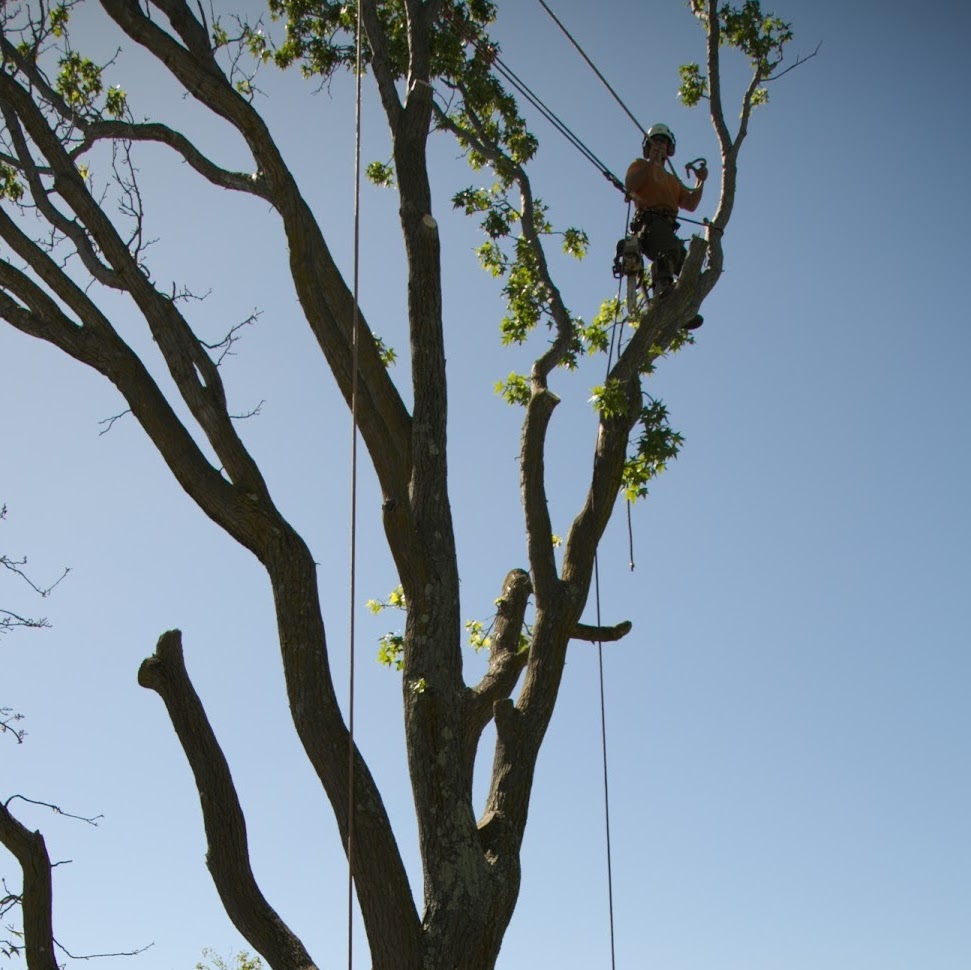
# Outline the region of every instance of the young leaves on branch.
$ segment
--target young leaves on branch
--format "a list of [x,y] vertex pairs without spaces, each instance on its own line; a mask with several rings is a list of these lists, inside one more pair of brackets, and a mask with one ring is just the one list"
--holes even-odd
[[648,403],[643,406],[639,420],[641,431],[634,454],[630,456],[625,464],[622,482],[625,498],[631,502],[648,495],[648,483],[665,469],[667,462],[675,459],[683,442],[683,436],[671,429],[666,408],[661,401],[648,397]]
[[[378,662],[387,667],[402,670],[404,663],[404,636],[400,633],[388,632],[379,638]],[[385,601],[371,599],[367,601],[367,608],[376,615],[387,609],[407,610],[407,604],[402,586],[399,585],[392,590]]]
[[[740,7],[725,3],[717,9],[720,43],[737,49],[748,58],[753,74],[753,86],[747,100],[751,107],[768,102],[768,93],[761,83],[772,79],[772,74],[783,62],[785,45],[792,41],[793,33],[790,24],[770,14],[763,13],[759,0],[746,0]],[[678,95],[683,104],[690,107],[709,97],[708,79],[700,73],[699,64],[681,65],[679,69],[681,80]],[[707,0],[690,0],[691,10],[707,28],[709,17]]]

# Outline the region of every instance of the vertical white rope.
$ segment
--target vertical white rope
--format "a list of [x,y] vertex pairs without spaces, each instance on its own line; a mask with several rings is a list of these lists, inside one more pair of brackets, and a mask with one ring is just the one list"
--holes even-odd
[[355,763],[355,635],[356,567],[357,475],[359,328],[360,199],[361,169],[362,41],[362,24],[359,0],[357,15],[355,70],[355,114],[353,260],[352,357],[351,394],[351,458],[349,615],[348,790],[346,854],[348,866],[347,891],[347,949],[348,970],[353,969],[354,833],[355,793],[354,767]]
[[[602,641],[597,643],[598,659],[603,775],[604,804],[608,898],[608,910],[611,964],[612,970],[616,969],[613,893],[612,864],[608,772],[604,677]],[[597,625],[601,626],[599,571],[597,559],[595,554],[594,566]]]
[[[612,970],[616,969],[612,865],[612,853],[610,823],[609,788],[607,749],[605,692],[602,642],[597,641],[602,752],[605,827],[609,933]],[[605,381],[609,374],[614,358],[615,348],[618,358],[621,352],[622,336],[620,332],[620,301],[624,278],[619,278],[615,314],[608,351]],[[599,556],[595,551],[594,560],[594,581],[596,616],[597,627],[602,627],[599,574]],[[628,203],[628,210],[625,222],[625,237],[630,214],[630,203]]]

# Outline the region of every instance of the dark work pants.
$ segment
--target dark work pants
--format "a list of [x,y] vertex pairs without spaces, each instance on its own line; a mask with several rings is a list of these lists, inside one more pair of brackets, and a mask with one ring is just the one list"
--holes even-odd
[[637,213],[630,228],[637,234],[642,253],[650,259],[654,265],[655,284],[671,282],[680,272],[686,257],[686,248],[684,242],[675,234],[679,224],[672,218],[661,213],[642,211]]

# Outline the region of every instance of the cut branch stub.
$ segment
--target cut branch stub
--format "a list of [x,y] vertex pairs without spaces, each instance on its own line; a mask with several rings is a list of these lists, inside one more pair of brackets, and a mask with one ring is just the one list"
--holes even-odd
[[180,630],[170,630],[159,638],[155,654],[142,662],[138,674],[139,684],[158,693],[165,705],[193,772],[200,799],[208,845],[207,863],[225,909],[238,930],[275,970],[312,967],[313,963],[301,942],[268,903],[258,886],[250,866],[245,821],[228,765],[185,667]]

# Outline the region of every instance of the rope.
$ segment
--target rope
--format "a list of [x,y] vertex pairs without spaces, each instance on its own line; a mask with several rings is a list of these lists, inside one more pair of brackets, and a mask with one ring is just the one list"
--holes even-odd
[[348,970],[353,968],[354,832],[355,798],[355,780],[354,775],[355,753],[354,731],[355,723],[355,633],[357,484],[357,421],[360,317],[359,310],[360,222],[362,66],[362,22],[359,4],[357,14],[356,37],[355,149],[354,156],[355,172],[354,195],[353,268],[352,349],[351,410],[351,482],[349,652],[348,773],[347,840],[346,851],[348,866],[347,891],[347,952]]
[[[608,911],[611,963],[612,970],[616,968],[612,866],[612,854],[610,824],[609,789],[606,725],[606,713],[602,641],[598,641],[598,663],[603,775],[605,828],[608,895]],[[615,346],[619,357],[621,350],[622,331],[619,333],[620,300],[623,283],[623,276],[618,281],[618,293],[614,320],[608,353],[607,370],[608,376],[612,365]],[[599,556],[595,551],[594,560],[594,575],[596,618],[598,627],[602,625],[601,612],[599,574]],[[628,203],[627,220],[630,214],[630,203]],[[625,231],[627,223],[625,219]]]
[[[612,185],[622,192],[626,192],[623,184],[592,151],[501,59],[490,48],[488,55],[497,71],[518,91],[586,158],[591,162]],[[476,48],[480,48],[480,42],[474,41]]]
[[574,46],[627,115],[643,135],[647,130],[633,115],[610,84],[574,38],[544,0],[539,0],[540,4]]
[[499,56],[496,47],[479,39],[471,28],[463,29],[459,26],[459,32],[467,43],[471,44],[487,63],[503,77],[557,129],[576,148],[589,160],[614,187],[626,194],[625,186],[582,141],[515,73]]
[[[615,956],[614,912],[613,901],[612,860],[610,824],[607,749],[603,657],[602,642],[598,642],[598,658],[603,772],[607,875],[608,889],[608,907],[611,959],[611,969],[615,970],[616,965]],[[594,566],[597,625],[601,625],[599,574],[598,562],[595,554]]]

